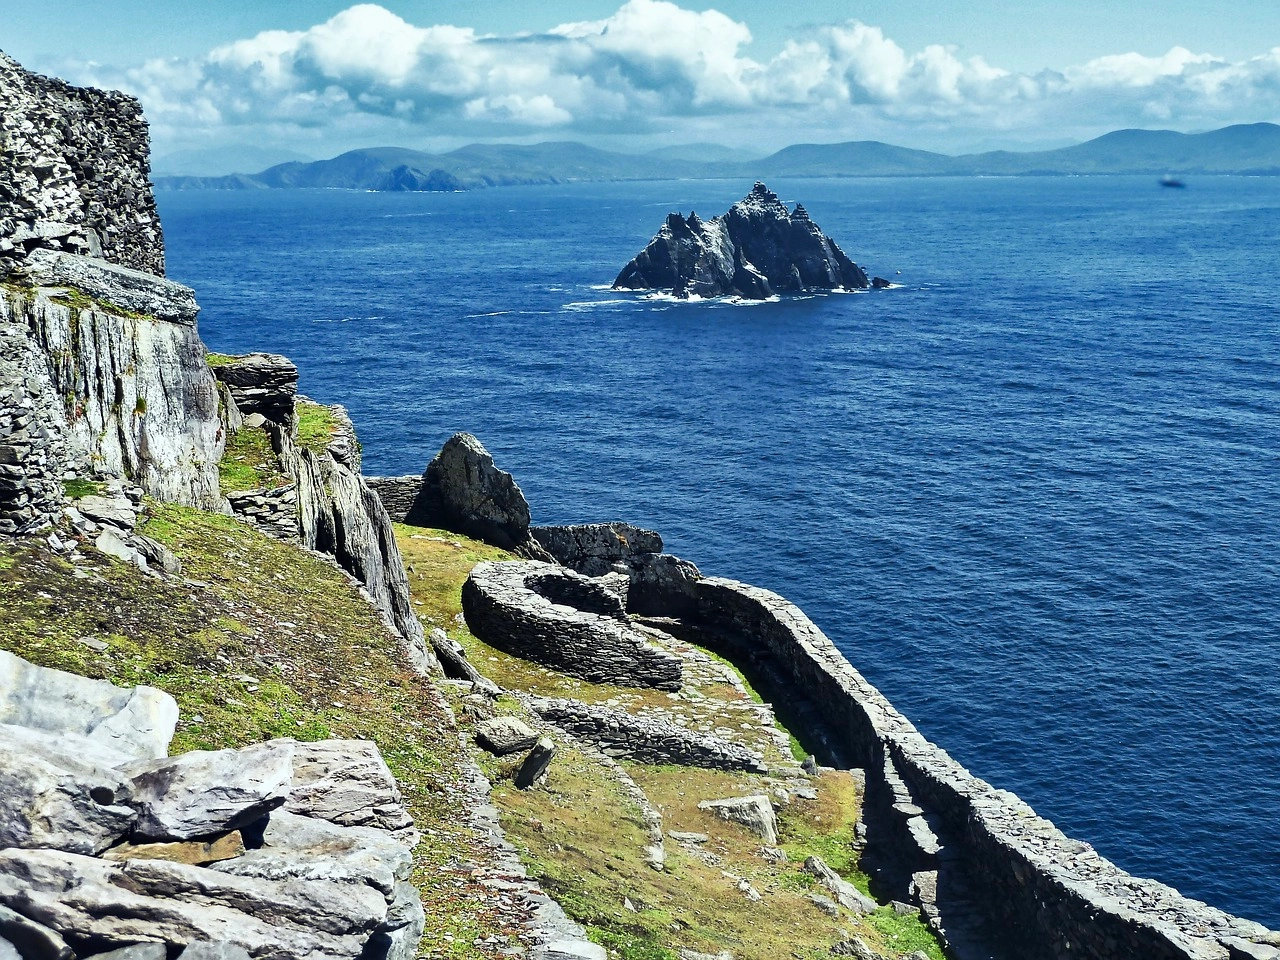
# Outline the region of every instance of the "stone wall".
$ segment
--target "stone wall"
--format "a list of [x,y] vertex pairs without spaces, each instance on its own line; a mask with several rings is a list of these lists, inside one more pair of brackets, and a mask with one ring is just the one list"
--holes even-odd
[[978,911],[1003,940],[1011,956],[1029,960],[1135,960],[1225,960],[1280,957],[1280,935],[1183,896],[1159,882],[1132,877],[1082,843],[1068,838],[1012,794],[976,778],[928,740],[848,663],[827,637],[795,605],[768,591],[725,579],[709,578],[696,582],[700,639],[739,659],[766,659],[796,694],[812,700],[849,762],[867,770],[866,818],[869,836],[883,854],[896,856],[900,870],[886,879],[910,887],[893,893],[912,896],[943,931],[957,922],[954,911]]
[[662,552],[663,542],[660,534],[623,522],[531,527],[529,532],[559,564],[589,576],[598,576],[615,569],[615,564],[639,554],[657,554]]
[[[592,592],[590,579],[554,565],[535,561],[484,562],[475,567],[462,588],[462,604],[468,627],[480,639],[507,652],[590,681],[677,690],[682,683],[682,661],[651,644],[627,622],[620,599],[602,586]],[[591,612],[568,605],[589,595]],[[594,612],[609,608],[612,595],[611,613]]]
[[686,728],[663,716],[641,716],[569,699],[534,699],[530,705],[541,718],[568,732],[597,746],[607,757],[651,764],[672,764],[730,771],[768,772],[762,755],[742,745]]
[[422,475],[407,475],[395,477],[365,477],[366,484],[378,495],[393,522],[402,523],[412,522],[409,517],[423,483]]
[[62,477],[67,467],[65,443],[62,438],[67,426],[63,406],[48,378],[44,363],[31,342],[25,325],[18,325],[6,311],[6,302],[0,293],[0,535],[22,534],[46,527],[58,519],[63,499]]
[[255,489],[227,493],[227,499],[234,514],[239,518],[257,527],[266,533],[280,540],[291,541],[298,539],[297,494],[296,484],[289,484],[272,489]]
[[30,251],[41,248],[84,254],[160,276],[164,274],[163,236],[150,183],[148,129],[138,101],[124,94],[77,87],[28,72],[0,52],[0,277],[18,267]]

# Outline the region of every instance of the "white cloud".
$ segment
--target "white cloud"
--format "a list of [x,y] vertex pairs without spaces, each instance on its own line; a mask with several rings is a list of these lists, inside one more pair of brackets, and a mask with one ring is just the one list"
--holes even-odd
[[376,4],[360,3],[305,31],[269,31],[216,48],[200,59],[150,62],[121,71],[86,65],[77,80],[121,87],[140,96],[159,139],[177,142],[217,137],[233,126],[282,141],[297,136],[352,143],[369,136],[418,141],[425,136],[535,135],[552,129],[585,134],[690,129],[705,137],[717,129],[783,138],[836,139],[872,136],[915,142],[957,131],[1086,132],[1153,121],[1199,127],[1280,116],[1280,48],[1238,63],[1176,47],[1158,58],[1123,52],[1059,72],[1015,74],[940,44],[909,53],[877,27],[856,21],[817,27],[790,40],[766,62],[747,55],[753,38],[747,25],[714,10],[691,11],[666,0],[629,0],[603,20],[561,24],[538,34],[484,35],[460,26],[416,26]]

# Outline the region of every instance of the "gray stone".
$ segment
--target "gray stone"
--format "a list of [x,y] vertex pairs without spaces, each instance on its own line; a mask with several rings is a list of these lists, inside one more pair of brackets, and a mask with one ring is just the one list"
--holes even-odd
[[1280,947],[1251,941],[1240,937],[1228,937],[1221,940],[1228,952],[1230,960],[1280,960]]
[[[344,826],[366,826],[388,831],[403,831],[413,826],[413,821],[403,804],[398,784],[374,743],[369,740],[330,740],[296,744],[293,754],[292,787],[285,805],[287,812],[329,821]],[[416,838],[410,837],[410,848],[416,843]]]
[[483,692],[495,697],[501,692],[498,686],[480,673],[467,659],[461,645],[451,640],[441,628],[434,628],[427,634],[433,650],[447,678],[464,680],[474,685]]
[[122,529],[132,529],[136,524],[137,512],[130,500],[125,497],[107,497],[88,495],[75,501],[77,508],[82,515],[101,523],[110,523]]
[[863,894],[852,884],[842,878],[819,857],[810,855],[804,862],[804,869],[818,879],[819,883],[831,893],[841,906],[860,914],[867,914],[874,911],[877,905],[871,898]]
[[397,881],[406,880],[413,869],[412,852],[384,831],[365,827],[344,827],[325,821],[277,810],[271,814],[263,833],[261,847],[210,865],[210,869],[233,875],[274,880],[302,879],[365,884],[390,897]]
[[250,960],[250,955],[243,947],[225,942],[196,941],[189,944],[179,956],[183,960]]
[[95,548],[103,554],[126,563],[135,565],[142,569],[147,569],[147,563],[138,550],[131,546],[113,527],[107,526],[102,528],[94,543]]
[[551,941],[534,951],[532,955],[535,960],[608,960],[608,953],[604,947],[587,940],[574,940],[560,939]]
[[861,938],[853,937],[853,938],[839,942],[832,947],[830,951],[831,955],[851,957],[855,960],[885,960],[882,956],[871,949]]
[[90,960],[166,960],[167,950],[163,943],[151,942],[130,945],[102,954],[95,954]]
[[557,563],[593,578],[610,572],[618,561],[643,553],[661,553],[664,544],[659,534],[624,522],[617,521],[606,523],[532,527],[529,532],[547,551]]
[[48,287],[67,287],[80,291],[111,308],[192,327],[199,309],[192,289],[143,271],[105,262],[99,259],[51,250],[36,250],[27,257],[26,267],[29,273],[40,285]]
[[741,824],[762,838],[767,846],[777,846],[777,820],[769,797],[762,795],[742,797],[700,801],[697,808],[709,811],[724,820]]
[[615,597],[589,578],[557,566],[531,561],[509,561],[478,563],[463,586],[462,599],[467,625],[474,635],[499,649],[593,682],[608,682],[670,690],[679,689],[682,676],[681,659],[653,645],[627,622]]
[[526,499],[511,474],[496,468],[492,457],[479,440],[470,434],[460,433],[450,438],[426,468],[421,489],[410,515],[410,522],[452,530],[535,559],[549,560],[551,556],[529,535],[530,511]]
[[24,960],[13,945],[6,939],[0,936],[0,960]]
[[165,757],[178,720],[178,705],[168,694],[151,687],[122,688],[111,683],[34,665],[6,651],[0,651],[0,723],[34,728],[48,732],[77,734],[120,754],[132,758]]
[[425,913],[417,888],[408,882],[400,881],[396,885],[392,901],[385,921],[369,942],[360,960],[414,960],[425,926]]
[[0,850],[0,903],[72,939],[124,945],[150,939],[180,946],[201,940],[233,943],[255,956],[284,960],[349,960],[360,955],[364,944],[386,918],[387,900],[374,889],[361,885],[298,880],[281,882],[231,876],[200,867],[156,861],[111,862],[50,850]]
[[669,831],[668,836],[680,843],[685,844],[702,844],[708,842],[710,838],[708,834],[697,832]]
[[231,830],[249,824],[285,803],[293,786],[294,740],[274,740],[241,748],[216,751],[193,751],[171,758],[142,762],[124,768],[134,787],[129,802],[139,813],[134,836],[150,840],[188,840]]
[[538,742],[538,734],[523,721],[516,717],[498,716],[480,723],[476,726],[476,741],[483,748],[497,755],[502,755],[530,749]]
[[[213,368],[213,373],[221,383],[226,385],[246,428],[258,427],[267,420],[288,427],[293,424],[299,374],[296,366],[287,357],[266,353],[252,353],[235,357],[230,363],[221,363]],[[254,420],[262,416],[262,421]]]
[[528,789],[535,785],[546,772],[556,752],[556,744],[551,740],[545,737],[540,739],[521,764],[515,773],[514,782],[518,789]]
[[824,896],[817,894],[810,893],[805,895],[805,899],[822,912],[834,917],[839,915],[840,911],[839,905],[832,900]]
[[85,753],[66,748],[67,741],[34,729],[0,724],[0,847],[51,847],[96,855],[128,833],[136,818],[134,811],[120,801],[128,795],[128,784],[118,771],[84,760]]
[[25,917],[16,911],[0,906],[0,943],[7,943],[22,960],[70,960],[75,954],[58,933]]

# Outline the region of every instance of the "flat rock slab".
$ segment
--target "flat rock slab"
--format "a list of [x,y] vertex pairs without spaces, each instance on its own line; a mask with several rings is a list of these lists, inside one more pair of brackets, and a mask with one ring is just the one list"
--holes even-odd
[[293,785],[285,805],[288,812],[332,822],[344,826],[366,826],[388,831],[411,831],[405,838],[411,847],[417,843],[412,833],[413,821],[403,804],[398,784],[375,744],[370,741],[332,739],[310,743],[297,743],[294,749],[292,775]]
[[134,758],[157,758],[166,756],[178,719],[177,703],[168,694],[147,686],[127,688],[32,664],[8,652],[0,651],[0,723],[82,735]]
[[250,960],[250,956],[246,950],[238,945],[222,942],[215,943],[204,941],[197,941],[188,945],[179,956],[181,960]]
[[741,824],[760,836],[765,844],[772,847],[777,845],[777,820],[771,802],[766,795],[755,795],[744,797],[709,800],[698,802],[698,809],[710,811],[724,820]]
[[480,746],[497,755],[504,755],[532,748],[539,739],[537,732],[521,719],[508,716],[499,716],[480,722],[476,728],[476,739]]
[[350,960],[361,955],[364,945],[386,918],[387,901],[379,892],[362,885],[297,880],[285,882],[230,876],[200,867],[157,861],[112,862],[50,850],[0,850],[0,903],[72,939],[122,945],[158,940],[175,947],[198,941],[227,942],[245,949],[251,956],[287,960]]
[[[58,933],[6,907],[0,907],[0,943],[8,944],[15,951],[14,955],[26,958],[39,958],[43,960],[70,960],[75,954]],[[0,950],[0,957],[4,956],[3,950]]]
[[211,840],[137,844],[125,842],[104,851],[101,855],[104,859],[118,861],[134,859],[151,859],[196,865],[205,865],[242,856],[246,851],[241,831],[235,830]]
[[139,812],[134,837],[145,840],[190,840],[232,830],[252,822],[285,803],[293,786],[294,740],[280,739],[236,749],[217,751],[192,751],[172,758],[143,762],[124,768],[132,783],[131,805]]
[[100,766],[63,747],[65,737],[25,727],[0,724],[0,847],[42,848],[48,847],[95,855],[128,834],[137,817],[133,809],[123,803],[132,787],[118,770]]
[[167,960],[167,950],[164,944],[153,942],[147,943],[135,944],[117,949],[104,954],[96,954],[89,960]]

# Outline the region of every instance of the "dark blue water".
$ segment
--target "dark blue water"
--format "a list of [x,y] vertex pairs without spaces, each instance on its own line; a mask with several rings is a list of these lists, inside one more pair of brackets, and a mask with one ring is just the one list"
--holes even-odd
[[835,295],[750,306],[654,301],[601,290],[672,209],[722,212],[750,183],[691,182],[514,188],[450,195],[279,192],[162,194],[171,276],[198,289],[205,341],[219,351],[282,351],[300,364],[304,392],[349,406],[364,441],[366,473],[417,473],[454,430],[474,431],[520,482],[540,523],[623,518],[661,530],[670,549],[712,572],[767,586],[798,602],[873,683],[959,760],[1134,873],[1155,877],[1221,907],[1280,927],[1280,181],[1210,177],[1175,192],[1144,178],[779,181],[783,199],[800,202],[858,261],[904,285],[879,294]]

